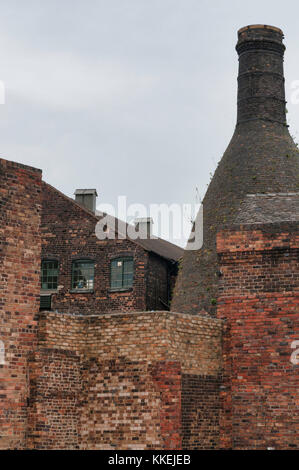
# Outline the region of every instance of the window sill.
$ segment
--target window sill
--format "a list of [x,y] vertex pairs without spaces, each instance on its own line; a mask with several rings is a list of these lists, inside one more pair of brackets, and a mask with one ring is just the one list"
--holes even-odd
[[41,289],[40,291],[40,295],[43,296],[45,296],[53,294],[59,293],[59,290],[57,289],[52,289],[54,290],[48,289],[50,290],[45,289]]
[[125,292],[129,292],[133,290],[132,286],[127,288],[112,288],[108,289],[108,292],[115,293],[121,292],[119,293]]
[[71,289],[69,292],[73,294],[74,293],[80,294],[80,293],[84,294],[89,293],[94,293],[94,290],[92,289]]

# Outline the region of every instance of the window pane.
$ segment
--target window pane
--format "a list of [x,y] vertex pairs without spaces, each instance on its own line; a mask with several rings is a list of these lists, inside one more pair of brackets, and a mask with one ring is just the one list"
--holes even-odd
[[40,296],[40,310],[51,310],[51,295],[42,295],[44,296]]
[[72,265],[72,289],[83,289],[92,290],[94,286],[94,263],[89,261],[74,261]]
[[49,290],[53,290],[57,289],[58,283],[58,261],[50,261],[44,260],[46,261],[42,261],[41,274],[41,288],[44,289]]
[[124,273],[132,273],[133,271],[133,260],[131,259],[127,259],[129,260],[124,260]]
[[111,288],[124,288],[131,287],[133,283],[133,258],[119,258],[112,261],[111,264]]
[[123,286],[126,287],[131,287],[133,283],[133,259],[126,259],[124,262]]
[[111,263],[111,287],[114,288],[121,288],[122,286],[122,261],[120,260],[113,260]]

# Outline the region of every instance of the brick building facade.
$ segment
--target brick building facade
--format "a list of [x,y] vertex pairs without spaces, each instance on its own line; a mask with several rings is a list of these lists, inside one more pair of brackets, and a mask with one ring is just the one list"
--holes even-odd
[[217,315],[225,322],[225,328],[223,352],[225,384],[222,391],[223,407],[226,411],[220,424],[220,431],[223,447],[231,448],[282,449],[299,448],[298,431],[299,427],[298,392],[299,377],[297,364],[291,361],[294,343],[299,345],[299,268],[298,262],[299,244],[299,221],[269,224],[242,225],[218,233],[217,244],[222,275],[220,283],[220,295]]
[[[120,237],[119,233],[120,227],[124,233],[128,227],[113,217],[107,217],[108,225],[107,229],[115,232],[115,238],[99,239],[96,235],[96,227],[101,217],[75,201],[69,198],[48,184],[43,183],[42,196],[43,200],[42,221],[42,262],[50,262],[51,269],[55,261],[57,268],[57,280],[53,290],[53,285],[45,283],[45,288],[41,290],[42,296],[51,296],[51,309],[63,312],[92,314],[94,312],[107,312],[161,310],[169,309],[172,290],[178,270],[178,260],[183,256],[183,249],[164,240],[156,238],[146,240],[140,239],[134,240],[128,236]],[[129,285],[111,285],[111,270],[117,260],[121,263],[131,260],[132,274]],[[91,285],[86,285],[81,288],[76,285],[73,278],[74,268],[81,261],[92,267],[93,273],[90,281]]]
[[41,215],[41,171],[19,164],[0,159],[0,338],[3,349],[3,357],[0,364],[0,448],[25,448],[28,424],[29,365],[31,356],[36,347],[36,324],[35,317],[39,308],[39,270],[41,247],[40,223]]

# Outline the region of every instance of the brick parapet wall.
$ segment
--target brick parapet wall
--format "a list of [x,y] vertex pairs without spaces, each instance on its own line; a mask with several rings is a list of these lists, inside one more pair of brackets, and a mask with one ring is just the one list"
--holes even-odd
[[223,351],[224,369],[224,379],[221,394],[222,405],[221,434],[221,444],[224,448],[247,449],[263,449],[267,448],[286,449],[299,447],[298,434],[299,421],[298,414],[298,396],[299,382],[298,367],[291,360],[293,342],[299,340],[299,301],[298,224],[275,224],[267,226],[252,226],[237,227],[233,230],[224,230],[218,234],[218,253],[221,271],[220,294],[218,301],[218,317],[225,320]]
[[[37,315],[39,327],[38,332],[39,344],[58,349],[75,351],[80,355],[90,356],[97,355],[109,359],[118,356],[130,357],[133,353],[136,360],[162,360],[166,359],[180,361],[185,372],[212,375],[218,375],[221,368],[219,361],[221,353],[221,343],[219,339],[222,329],[222,324],[221,320],[202,315],[197,316],[164,311],[144,312],[116,313],[101,315],[76,315],[53,312],[41,312]],[[204,358],[203,363],[198,358]]]
[[166,319],[167,329],[169,333],[169,340],[168,357],[172,360],[179,360],[182,364],[182,369],[183,373],[196,374],[203,376],[218,376],[222,370],[221,356],[222,350],[222,345],[221,340],[222,334],[223,322],[218,319],[203,315],[175,314],[171,313]]
[[[202,448],[217,447],[217,421],[219,417],[219,391],[221,371],[221,321],[203,316],[184,315],[171,312],[143,312],[97,315],[76,315],[44,312],[39,315],[39,346],[32,389],[33,402],[37,403],[32,433],[35,448],[53,448],[118,449],[169,449],[182,448],[182,442],[186,448]],[[48,400],[49,393],[57,397],[61,388],[71,394],[62,396],[61,407],[69,413],[60,415],[59,423],[55,421],[55,412]],[[69,429],[72,436],[74,422],[77,427],[78,440],[62,440],[61,429]],[[63,373],[54,377],[48,374],[54,370],[59,360],[66,365]],[[76,381],[80,377],[80,388],[73,388],[74,373],[69,373],[67,367],[76,371]],[[201,428],[201,443],[195,442],[194,432]],[[75,402],[80,416],[76,415],[73,406]],[[210,391],[213,386],[213,394],[206,395],[205,390]],[[51,399],[51,403],[57,407],[57,402]],[[194,397],[189,404],[188,395]],[[195,421],[189,417],[197,415]],[[182,409],[187,406],[187,413]],[[49,392],[46,377],[49,381]],[[208,400],[209,406],[204,408]],[[44,353],[52,350],[51,354]]]
[[36,318],[38,325],[38,345],[42,348],[51,348],[59,350],[75,352],[78,356],[83,357],[88,346],[87,342],[88,324],[88,316],[86,317],[82,315],[74,315],[66,313],[63,314],[50,311],[51,312],[39,312]]
[[28,370],[31,353],[35,350],[36,340],[36,323],[33,318],[38,311],[39,302],[39,284],[41,243],[40,234],[41,202],[41,171],[21,164],[0,159],[0,339],[4,345],[4,364],[0,365],[0,448],[12,448],[21,449],[25,447],[28,424],[27,402],[29,394]]

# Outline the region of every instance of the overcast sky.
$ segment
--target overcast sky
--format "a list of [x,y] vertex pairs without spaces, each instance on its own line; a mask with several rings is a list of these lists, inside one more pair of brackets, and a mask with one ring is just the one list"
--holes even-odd
[[[237,56],[235,49],[238,28],[253,23],[276,25],[284,30],[287,49],[285,59],[286,91],[289,101],[292,81],[299,80],[299,5],[298,1],[253,0],[246,2],[231,0],[222,1],[188,0],[25,0],[2,0],[0,4],[0,78],[6,87],[6,103],[0,106],[0,155],[5,158],[41,168],[45,180],[71,197],[76,188],[97,188],[100,202],[116,204],[117,195],[127,195],[129,203],[195,203],[197,189],[203,197],[210,178],[232,135],[236,118]],[[299,129],[299,106],[288,103],[288,117],[292,135],[297,136]]]

